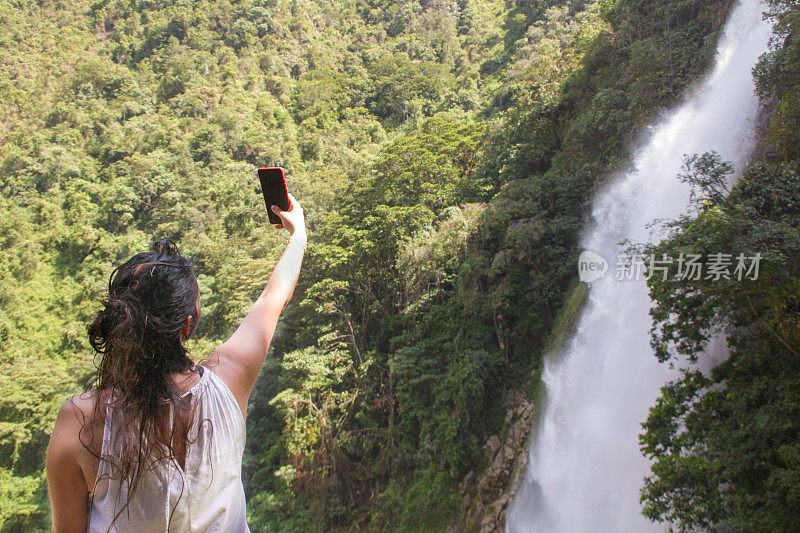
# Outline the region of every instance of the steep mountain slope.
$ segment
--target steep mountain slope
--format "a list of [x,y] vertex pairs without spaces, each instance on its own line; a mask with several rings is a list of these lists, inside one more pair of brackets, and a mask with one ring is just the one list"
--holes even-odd
[[0,388],[0,520],[7,531],[47,528],[47,506],[42,470],[44,449],[57,405],[88,383],[93,359],[83,330],[114,264],[158,238],[174,238],[197,266],[205,311],[192,351],[199,359],[230,333],[268,276],[285,238],[270,228],[251,175],[253,166],[280,163],[288,169],[292,191],[307,207],[311,238],[304,272],[250,406],[245,474],[253,530],[374,528],[443,529],[457,509],[459,483],[468,470],[481,467],[481,445],[504,424],[504,391],[525,387],[573,279],[578,233],[593,193],[608,173],[622,165],[641,125],[676,98],[706,69],[731,1],[455,1],[121,1],[93,2],[3,2],[0,147],[1,234],[5,252],[0,262]]

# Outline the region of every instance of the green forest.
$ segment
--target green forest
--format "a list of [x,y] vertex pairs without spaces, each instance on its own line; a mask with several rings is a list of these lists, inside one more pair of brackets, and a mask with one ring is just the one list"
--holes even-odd
[[[576,277],[581,235],[596,191],[630,161],[632,145],[653,117],[677,102],[708,70],[733,0],[76,0],[0,0],[0,466],[0,531],[43,531],[51,528],[43,459],[55,417],[64,399],[87,388],[96,367],[86,331],[114,267],[159,239],[173,239],[198,272],[203,315],[189,351],[199,361],[230,336],[263,288],[288,235],[271,227],[254,172],[258,166],[284,166],[290,192],[305,206],[309,247],[297,288],[285,311],[249,404],[243,474],[252,531],[479,530],[479,523],[461,511],[465,476],[486,468],[483,445],[504,427],[512,393],[534,398],[546,349],[560,342],[582,307],[587,288]],[[709,153],[687,161],[685,178],[698,192],[693,211],[670,224],[670,237],[649,247],[657,254],[688,250],[766,250],[763,273],[747,287],[651,281],[653,345],[660,360],[700,356],[713,331],[727,331],[732,356],[707,376],[692,371],[666,386],[641,431],[642,452],[653,460],[653,474],[642,482],[642,510],[650,520],[673,522],[679,530],[800,530],[800,76],[800,4],[795,0],[768,0],[778,39],[754,70],[759,96],[772,110],[752,165],[734,187],[726,189],[727,163]]]

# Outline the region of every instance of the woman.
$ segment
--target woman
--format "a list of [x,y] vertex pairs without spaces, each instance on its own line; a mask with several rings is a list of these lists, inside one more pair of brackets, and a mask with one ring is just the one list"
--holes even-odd
[[65,402],[58,415],[48,449],[46,465],[54,531],[207,531],[236,532],[247,531],[241,464],[245,436],[244,421],[249,396],[264,361],[280,315],[296,285],[306,245],[306,233],[302,207],[291,194],[288,212],[272,205],[291,237],[263,292],[234,334],[201,365],[193,365],[182,345],[195,332],[200,315],[199,290],[192,268],[169,241],[157,243],[152,251],[135,255],[112,273],[105,305],[88,329],[92,345],[101,356],[94,388]]

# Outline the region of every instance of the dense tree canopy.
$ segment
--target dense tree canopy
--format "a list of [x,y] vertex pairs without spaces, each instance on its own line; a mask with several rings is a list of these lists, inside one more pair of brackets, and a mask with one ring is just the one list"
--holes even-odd
[[[441,530],[453,519],[461,477],[481,463],[480,445],[503,424],[503,392],[523,385],[537,367],[555,316],[573,286],[579,234],[594,192],[630,156],[629,145],[645,124],[709,67],[731,0],[631,0],[453,1],[299,0],[0,2],[0,242],[0,390],[0,530],[46,530],[48,511],[43,472],[44,450],[59,403],[88,384],[94,358],[84,332],[114,266],[159,238],[173,238],[192,261],[200,278],[203,317],[190,351],[199,360],[231,333],[262,288],[286,238],[270,228],[253,173],[255,166],[280,164],[287,169],[290,190],[306,207],[310,236],[304,269],[250,403],[244,471],[250,527],[257,532],[365,528]],[[781,159],[796,156],[792,48],[786,48],[762,67],[765,93],[777,86],[784,96],[770,132]]]
[[[779,102],[763,137],[765,160],[754,162],[732,188],[728,184],[731,167],[713,153],[687,158],[685,178],[695,189],[695,211],[671,223],[671,238],[649,249],[658,256],[731,254],[731,279],[651,279],[651,294],[654,300],[652,342],[659,358],[686,366],[681,378],[665,386],[647,421],[641,439],[642,451],[654,460],[652,475],[648,477],[642,492],[645,513],[650,519],[673,521],[681,531],[703,529],[792,531],[800,528],[797,510],[800,505],[800,386],[800,331],[798,319],[800,296],[800,226],[800,184],[798,152],[792,141],[798,126],[797,104],[798,80],[797,2],[771,1],[777,21],[778,45],[762,58],[755,70],[760,95]],[[729,357],[706,373],[686,361],[703,363],[710,340],[722,336],[727,341]],[[758,269],[734,275],[738,256],[759,257]]]

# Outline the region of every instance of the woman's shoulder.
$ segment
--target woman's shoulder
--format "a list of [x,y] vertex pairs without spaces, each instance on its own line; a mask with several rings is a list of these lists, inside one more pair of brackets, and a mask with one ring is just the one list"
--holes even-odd
[[[76,472],[75,466],[79,467],[84,479],[94,481],[92,475],[96,470],[96,457],[99,453],[102,446],[102,430],[105,420],[105,414],[102,409],[97,409],[99,395],[95,392],[86,392],[67,398],[60,407],[55,423],[48,447],[47,468],[52,473],[59,472],[63,475]],[[87,480],[87,491],[90,485]]]
[[89,391],[82,393],[76,394],[66,399],[62,404],[57,415],[53,433],[59,437],[63,446],[71,450],[80,463],[90,455],[99,454],[102,443],[102,429],[105,423],[105,409],[98,409],[98,403],[102,402],[101,395],[96,391]]
[[100,393],[94,390],[76,394],[66,399],[61,406],[56,423],[70,424],[74,422],[79,422],[81,426],[97,422],[104,423],[105,413],[104,409],[97,409],[98,403],[102,401]]
[[87,392],[74,395],[64,400],[59,410],[55,423],[57,428],[64,426],[72,426],[80,422],[84,422],[94,415],[95,407],[97,403],[97,394],[93,392]]

